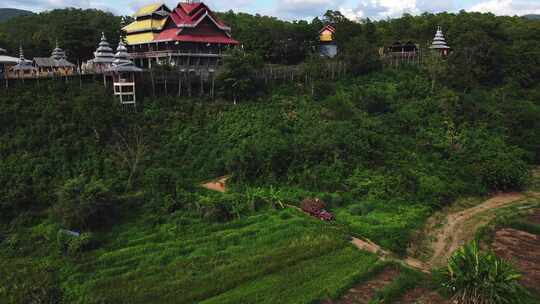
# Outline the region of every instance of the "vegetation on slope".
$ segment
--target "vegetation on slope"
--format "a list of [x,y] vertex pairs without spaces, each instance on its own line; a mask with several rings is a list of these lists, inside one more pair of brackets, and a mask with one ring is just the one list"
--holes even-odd
[[[457,49],[440,70],[429,65],[381,71],[372,46],[349,76],[339,81],[319,81],[261,88],[247,79],[238,104],[169,98],[145,99],[138,113],[125,113],[100,85],[79,87],[78,83],[40,82],[38,88],[11,88],[0,95],[0,258],[0,298],[18,303],[33,299],[82,303],[117,302],[137,303],[157,299],[163,302],[194,301],[214,303],[262,302],[307,303],[327,296],[334,297],[375,267],[376,257],[355,251],[345,238],[352,233],[364,236],[397,253],[404,253],[411,235],[431,212],[463,196],[480,195],[493,191],[520,190],[528,184],[528,168],[539,161],[540,114],[537,66],[523,56],[539,42],[534,39],[537,23],[517,19],[464,13],[410,17],[375,24],[375,33],[366,24],[355,38],[375,44],[396,37],[423,37],[432,31],[431,23],[448,22]],[[305,197],[321,197],[338,219],[335,225],[326,224],[291,210],[279,210],[283,204],[297,205]],[[228,193],[212,193],[198,187],[201,181],[227,174],[232,175]],[[252,73],[263,57],[260,50],[248,56],[248,65],[225,65],[229,77],[241,77],[234,68],[238,66]],[[352,43],[344,50],[350,55],[363,45]],[[306,64],[315,68],[324,62],[311,58]],[[394,298],[396,293],[390,289],[380,296]],[[74,238],[64,228],[83,233]],[[353,26],[333,15],[337,22]]]

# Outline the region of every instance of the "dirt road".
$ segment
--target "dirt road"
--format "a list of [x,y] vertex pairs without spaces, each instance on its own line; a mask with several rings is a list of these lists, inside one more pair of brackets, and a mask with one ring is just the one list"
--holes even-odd
[[[451,254],[463,244],[472,240],[477,230],[482,226],[488,223],[494,216],[492,211],[523,201],[528,195],[540,197],[539,193],[503,193],[495,196],[473,207],[458,211],[446,214],[441,222],[440,220],[429,220],[423,231],[424,239],[428,240],[427,249],[431,253],[429,258],[424,261],[411,257],[399,260],[410,267],[425,272],[429,272],[430,268],[443,266]],[[361,250],[378,254],[381,258],[397,260],[391,253],[384,250],[379,246],[368,239],[352,238],[351,243]]]
[[[494,217],[493,213],[487,211],[492,211],[515,203],[521,201],[527,197],[521,193],[503,193],[495,196],[474,207],[457,212],[448,214],[445,223],[438,229],[436,229],[430,234],[435,241],[431,245],[432,256],[427,262],[428,265],[437,267],[444,265],[451,254],[463,244],[472,240],[477,230],[482,226],[486,224]],[[474,219],[474,218],[483,213],[489,213],[482,217]]]

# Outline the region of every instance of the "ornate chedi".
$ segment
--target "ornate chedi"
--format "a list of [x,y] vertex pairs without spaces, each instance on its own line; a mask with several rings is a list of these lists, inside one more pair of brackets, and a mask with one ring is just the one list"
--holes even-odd
[[438,52],[443,56],[447,56],[449,53],[451,49],[447,44],[444,35],[440,26],[438,26],[436,34],[430,47],[430,49],[434,50]]
[[84,73],[94,73],[101,74],[111,67],[114,60],[114,52],[106,38],[105,34],[102,33],[100,41],[98,47],[94,53],[94,59],[88,61],[84,64],[82,68]]
[[8,73],[8,78],[22,78],[20,79],[29,78],[33,78],[37,77],[37,70],[33,65],[32,61],[28,60],[24,57],[24,52],[22,46],[20,46],[19,53],[19,60],[17,64],[13,67],[12,67]]

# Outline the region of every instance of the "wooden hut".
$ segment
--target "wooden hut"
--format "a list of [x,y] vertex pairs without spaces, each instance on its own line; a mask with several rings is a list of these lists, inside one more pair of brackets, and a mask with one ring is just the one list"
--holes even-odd
[[327,25],[319,31],[319,53],[321,57],[333,58],[337,56],[338,51],[337,44],[335,40],[335,36],[336,30],[332,25]]

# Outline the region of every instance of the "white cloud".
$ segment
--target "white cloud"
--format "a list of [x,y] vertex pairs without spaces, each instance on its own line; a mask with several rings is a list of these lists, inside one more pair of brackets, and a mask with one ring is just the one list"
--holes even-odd
[[364,13],[360,10],[355,10],[350,8],[342,7],[339,10],[344,16],[350,20],[357,21],[364,17]]
[[309,19],[315,16],[319,16],[323,14],[328,10],[336,10],[339,6],[345,2],[345,0],[277,0],[274,6],[274,10],[272,13],[275,15],[289,19]]
[[540,14],[540,1],[522,0],[489,0],[482,2],[475,5],[470,8],[469,11],[482,12],[489,12],[493,13],[497,15],[517,15],[536,14]]

